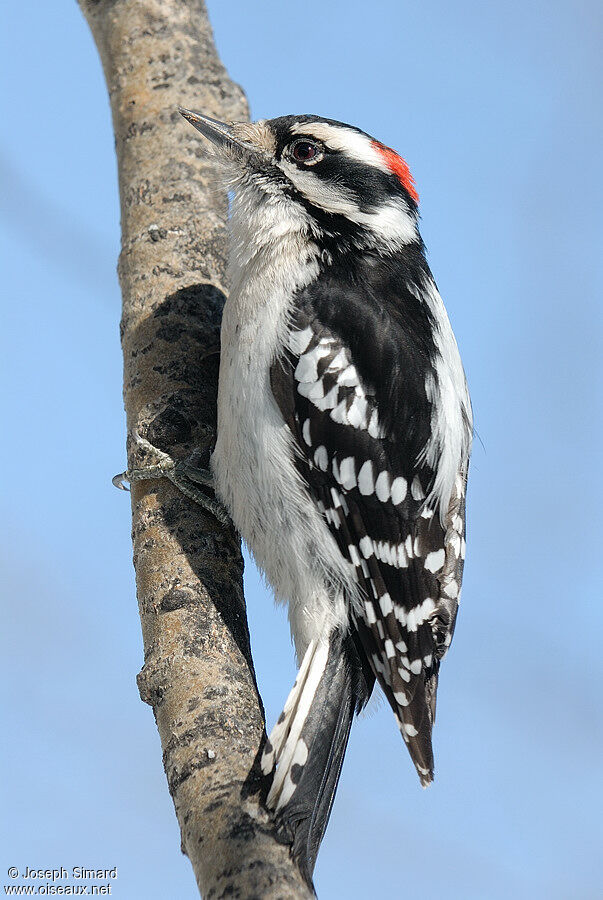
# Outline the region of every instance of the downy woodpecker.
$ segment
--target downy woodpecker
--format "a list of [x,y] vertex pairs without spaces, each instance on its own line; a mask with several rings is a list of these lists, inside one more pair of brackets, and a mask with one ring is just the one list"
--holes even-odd
[[267,801],[292,844],[298,863],[309,882],[332,806],[353,717],[367,703],[376,679],[388,699],[423,786],[433,779],[432,733],[439,666],[453,635],[460,593],[465,546],[464,507],[473,420],[464,372],[449,320],[427,263],[418,227],[418,195],[406,162],[392,150],[355,127],[312,115],[288,116],[252,123],[225,124],[183,108],[182,115],[211,142],[225,188],[230,192],[230,293],[223,314],[218,404],[218,436],[211,463],[216,491],[279,600],[286,602],[300,667],[297,679],[265,749],[261,768],[272,779]]

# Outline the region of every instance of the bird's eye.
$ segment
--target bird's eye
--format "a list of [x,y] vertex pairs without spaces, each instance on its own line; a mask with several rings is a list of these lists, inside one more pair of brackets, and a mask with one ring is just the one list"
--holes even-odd
[[297,162],[308,163],[316,162],[321,155],[321,151],[318,145],[313,142],[305,140],[301,140],[293,144],[291,151],[292,156]]

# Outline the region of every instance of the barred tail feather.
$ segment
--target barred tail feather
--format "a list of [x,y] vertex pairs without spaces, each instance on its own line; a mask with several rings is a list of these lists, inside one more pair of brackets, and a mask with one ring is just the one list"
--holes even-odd
[[310,884],[318,850],[326,829],[337,787],[354,715],[367,701],[373,686],[373,678],[365,672],[352,638],[343,638],[339,632],[334,632],[329,641],[314,641],[307,650],[294,687],[266,746],[261,766],[265,773],[275,772],[266,805],[275,812],[283,837],[292,843],[292,852],[306,881]]

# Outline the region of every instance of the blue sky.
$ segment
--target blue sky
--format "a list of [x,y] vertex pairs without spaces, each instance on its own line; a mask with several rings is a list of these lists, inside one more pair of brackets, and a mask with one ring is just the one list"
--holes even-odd
[[[478,433],[470,480],[468,553],[463,602],[453,648],[443,665],[435,739],[437,781],[422,791],[388,709],[379,703],[355,725],[336,804],[315,875],[321,898],[402,896],[452,900],[595,900],[603,882],[600,817],[603,794],[601,540],[601,267],[602,7],[595,2],[411,3],[392,0],[291,4],[209,0],[219,51],[232,76],[245,87],[255,118],[309,111],[357,124],[406,156],[417,182],[430,261],[455,327],[471,387]],[[4,12],[5,111],[0,127],[5,193],[1,223],[4,271],[3,581],[3,828],[0,885],[9,865],[119,867],[113,895],[134,900],[197,896],[189,864],[182,855],[151,710],[140,702],[134,678],[143,662],[131,563],[129,503],[109,482],[125,461],[118,326],[120,301],[115,269],[119,243],[117,185],[108,102],[96,50],[75,3],[51,4],[22,0]],[[247,592],[255,660],[270,725],[279,712],[295,673],[286,620],[248,565]],[[195,107],[194,91],[181,102]]]

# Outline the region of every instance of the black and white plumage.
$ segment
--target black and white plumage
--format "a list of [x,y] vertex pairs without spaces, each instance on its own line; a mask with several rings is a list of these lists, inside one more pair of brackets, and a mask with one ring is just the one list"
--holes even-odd
[[265,122],[226,125],[183,109],[183,115],[214,143],[226,186],[231,192],[231,293],[224,309],[218,405],[218,438],[212,461],[216,490],[279,599],[287,602],[300,668],[296,683],[266,746],[261,766],[272,779],[267,804],[275,810],[308,881],[327,823],[354,714],[365,705],[377,680],[389,701],[423,785],[433,780],[432,732],[439,665],[452,639],[460,593],[465,544],[464,507],[472,428],[470,401],[455,339],[428,265],[417,226],[417,194],[403,159],[358,129],[314,116],[290,116]]

